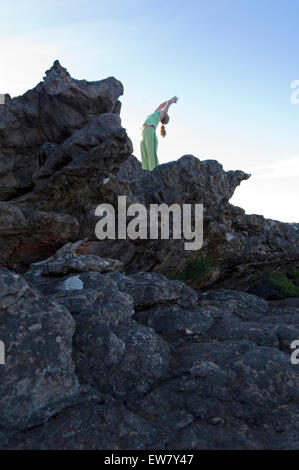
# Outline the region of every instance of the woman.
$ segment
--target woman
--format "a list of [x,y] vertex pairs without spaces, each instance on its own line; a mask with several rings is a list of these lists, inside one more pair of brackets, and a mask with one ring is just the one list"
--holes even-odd
[[166,133],[165,126],[169,121],[168,110],[172,103],[177,103],[178,99],[176,96],[171,99],[161,104],[152,114],[147,117],[143,124],[142,131],[142,139],[140,143],[141,154],[142,160],[142,167],[143,169],[152,171],[155,167],[159,165],[157,154],[158,138],[157,140],[156,129],[160,121],[162,123],[160,133],[164,139]]

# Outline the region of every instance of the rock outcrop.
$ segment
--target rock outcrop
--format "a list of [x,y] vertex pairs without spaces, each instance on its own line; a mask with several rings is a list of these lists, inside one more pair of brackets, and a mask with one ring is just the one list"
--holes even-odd
[[[119,96],[123,93],[123,86],[114,78],[93,82],[75,79],[56,61],[42,82],[22,96],[11,99],[7,94],[4,106],[0,105],[0,342],[5,345],[5,364],[0,363],[0,449],[298,449],[299,366],[291,361],[291,343],[299,338],[299,309],[291,304],[279,307],[245,291],[257,286],[268,270],[294,271],[298,266],[299,224],[288,224],[266,219],[259,215],[246,215],[244,210],[229,203],[236,187],[251,176],[241,171],[224,171],[222,165],[213,160],[202,161],[190,154],[160,166],[152,172],[144,171],[132,152],[132,144],[121,124]],[[127,204],[141,203],[147,208],[152,204],[204,204],[204,243],[199,253],[184,250],[184,239],[154,240],[98,240],[95,235],[95,208],[102,203],[111,204],[117,210],[118,196],[126,196]],[[211,263],[204,276],[185,278],[186,282],[176,279],[198,255]]]
[[[128,161],[129,170],[125,173],[125,162],[118,175],[110,178],[105,187],[106,197],[113,205],[113,194],[117,187],[122,189],[122,195],[126,189],[123,185],[123,178],[128,178],[127,197],[129,201],[140,202],[147,207],[151,204],[189,204],[204,203],[204,243],[200,252],[203,257],[210,257],[215,268],[211,277],[215,287],[235,288],[246,290],[260,279],[266,270],[298,268],[299,264],[299,224],[281,222],[265,218],[260,215],[247,215],[244,210],[228,203],[236,188],[242,182],[251,176],[241,171],[224,171],[222,165],[213,160],[201,161],[191,155],[186,155],[176,161],[161,165],[152,172],[144,171],[140,177],[140,163]],[[197,253],[184,250],[183,240],[126,240],[115,243],[106,240],[101,246],[102,251],[125,262],[127,272],[150,271],[158,272],[168,276],[183,269],[187,259],[194,257]],[[211,285],[209,277],[207,283],[193,281],[193,287]]]
[[[152,172],[144,171],[139,161],[132,154],[132,143],[121,126],[119,97],[123,92],[122,84],[112,77],[94,82],[73,79],[57,60],[42,82],[22,96],[12,99],[0,107],[0,201],[0,262],[3,266],[22,271],[32,262],[51,255],[66,242],[74,242],[85,237],[96,242],[95,227],[98,219],[95,215],[95,208],[102,203],[112,204],[117,209],[118,196],[126,196],[127,204],[142,203],[147,207],[151,204],[204,204],[204,244],[200,252],[202,256],[211,258],[214,269],[206,279],[195,279],[189,283],[194,287],[204,287],[210,285],[246,290],[259,281],[267,270],[296,268],[299,262],[298,243],[299,226],[266,219],[262,216],[245,214],[243,209],[233,206],[229,202],[237,186],[251,176],[241,171],[224,171],[222,165],[213,160],[202,161],[191,155],[186,155],[175,161],[161,165]],[[104,240],[97,247],[97,255],[114,258],[122,261],[128,273],[143,271],[157,272],[170,277],[183,270],[186,262],[198,254],[184,249],[184,240],[173,240]]]
[[[56,60],[52,67],[47,71],[43,82],[39,83],[34,89],[27,91],[24,95],[8,100],[5,105],[0,107],[0,200],[7,200],[15,196],[29,191],[33,184],[32,176],[48,158],[52,151],[74,133],[84,127],[100,114],[116,112],[119,116],[120,109],[118,99],[123,92],[122,84],[112,77],[96,82],[88,82],[84,80],[74,80],[65,69]],[[71,160],[69,155],[65,155],[65,160]]]
[[132,143],[121,126],[119,117],[120,107],[119,96],[124,92],[121,83],[112,77],[105,80],[94,82],[73,79],[57,60],[47,73],[44,81],[20,97],[11,99],[7,104],[0,106],[0,202],[0,263],[4,266],[22,269],[31,262],[52,254],[67,241],[75,241],[79,239],[80,228],[98,203],[98,189],[105,177],[118,171],[121,163],[132,153]]

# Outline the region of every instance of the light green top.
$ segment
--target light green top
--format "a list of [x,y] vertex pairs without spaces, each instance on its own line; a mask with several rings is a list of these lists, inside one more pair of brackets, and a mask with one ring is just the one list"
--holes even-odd
[[151,125],[155,126],[155,129],[158,126],[160,119],[161,112],[159,111],[155,111],[155,112],[148,116],[147,117],[143,124],[144,125]]

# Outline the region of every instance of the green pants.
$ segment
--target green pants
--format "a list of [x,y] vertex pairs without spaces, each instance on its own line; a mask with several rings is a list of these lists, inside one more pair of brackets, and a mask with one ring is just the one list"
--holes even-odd
[[142,160],[142,167],[143,169],[152,171],[155,167],[159,165],[157,154],[158,140],[156,134],[156,129],[152,127],[147,127],[142,130],[142,139],[140,143],[141,156]]

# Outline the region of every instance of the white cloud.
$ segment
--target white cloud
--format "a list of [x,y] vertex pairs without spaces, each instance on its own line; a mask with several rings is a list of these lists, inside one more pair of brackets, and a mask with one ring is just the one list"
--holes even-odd
[[294,156],[296,157],[288,158],[278,162],[274,162],[271,164],[253,167],[247,167],[244,171],[251,173],[254,179],[267,179],[287,177],[294,177],[299,176],[299,156]]

